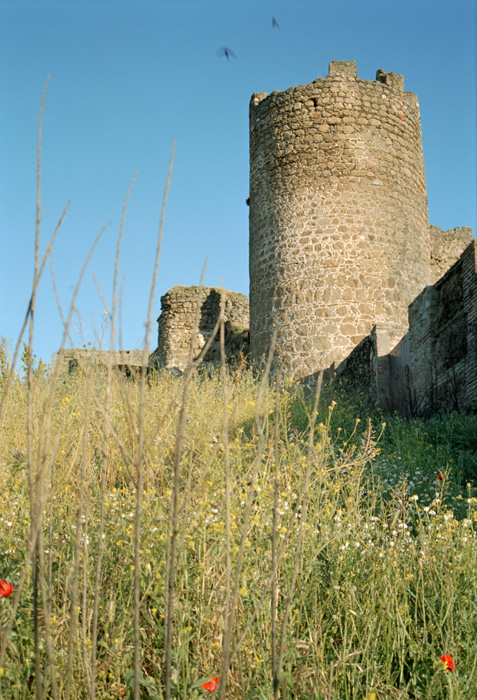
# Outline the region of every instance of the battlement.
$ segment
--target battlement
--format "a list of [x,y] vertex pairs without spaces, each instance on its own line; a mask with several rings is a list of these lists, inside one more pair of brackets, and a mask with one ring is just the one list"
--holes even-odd
[[376,77],[376,82],[386,85],[400,92],[404,92],[404,76],[390,72],[388,74],[380,69],[377,70]]
[[257,106],[269,97],[275,97],[289,93],[294,97],[298,97],[299,93],[309,94],[312,98],[313,87],[322,88],[337,82],[359,82],[362,89],[367,87],[373,91],[384,86],[390,91],[401,93],[401,97],[405,99],[409,104],[417,108],[417,97],[411,92],[404,93],[404,76],[390,72],[386,72],[381,69],[376,70],[376,79],[373,81],[364,80],[358,77],[356,64],[355,61],[332,61],[329,65],[329,69],[328,76],[324,78],[317,78],[311,83],[307,85],[302,85],[290,88],[282,92],[275,91],[269,94],[264,92],[254,93],[252,96],[250,105],[251,109]]
[[357,70],[356,63],[353,59],[353,61],[332,61],[329,65],[329,69],[328,78],[335,79],[357,79]]
[[[328,79],[341,80],[359,80],[357,73],[356,61],[332,61],[329,65]],[[383,71],[382,69],[377,69],[375,82],[385,85],[397,91],[404,92],[404,77],[401,75]]]

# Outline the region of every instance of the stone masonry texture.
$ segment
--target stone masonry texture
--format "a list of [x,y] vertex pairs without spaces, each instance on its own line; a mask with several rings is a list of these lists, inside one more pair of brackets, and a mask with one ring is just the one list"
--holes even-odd
[[376,324],[387,328],[391,348],[407,331],[407,307],[431,279],[431,249],[419,108],[416,95],[404,91],[404,77],[378,70],[375,82],[358,78],[355,62],[331,62],[328,77],[281,92],[253,94],[250,107],[250,337],[252,358],[258,359],[267,352],[273,331],[277,331],[277,352],[283,369],[293,376],[305,376],[343,360]]
[[60,349],[58,353],[52,357],[52,370],[54,370],[59,363],[60,366],[59,373],[70,372],[83,368],[87,365],[107,367],[109,363],[115,369],[125,371],[126,374],[133,372],[139,371],[141,367],[147,366],[147,353],[145,363],[143,350],[127,350],[111,351],[92,349]]
[[452,267],[433,285],[428,286],[413,302],[409,308],[410,371],[413,389],[416,395],[418,412],[430,414],[438,410],[459,410],[477,399],[477,264],[475,241],[471,242]]
[[409,306],[409,331],[390,352],[382,351],[385,344],[379,327],[375,327],[337,368],[337,377],[352,391],[358,390],[371,403],[404,416],[429,415],[439,411],[460,410],[473,405],[477,399],[477,262],[475,242],[473,238],[454,264],[433,284],[426,287]]
[[[249,306],[247,296],[218,288],[177,286],[161,297],[161,314],[159,318],[158,348],[149,359],[149,364],[158,368],[176,368],[182,371],[186,369],[198,311],[198,328],[194,343],[194,359],[198,355],[209,339],[219,316],[222,299],[224,310],[226,355],[238,354],[238,352],[248,350]],[[206,357],[206,361],[217,361],[220,356],[220,343],[218,334]]]
[[474,240],[471,227],[460,227],[445,231],[436,226],[430,226],[431,244],[431,283],[437,282],[457,261],[463,252]]

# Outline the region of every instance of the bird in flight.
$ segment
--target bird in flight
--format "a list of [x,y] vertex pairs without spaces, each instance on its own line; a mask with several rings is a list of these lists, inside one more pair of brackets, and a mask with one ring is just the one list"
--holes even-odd
[[229,61],[230,57],[237,58],[237,57],[233,51],[229,48],[225,46],[218,49],[217,48],[217,53],[218,57],[225,56]]
[[278,28],[276,29],[280,30],[280,27],[274,15],[272,18],[272,27],[273,29]]

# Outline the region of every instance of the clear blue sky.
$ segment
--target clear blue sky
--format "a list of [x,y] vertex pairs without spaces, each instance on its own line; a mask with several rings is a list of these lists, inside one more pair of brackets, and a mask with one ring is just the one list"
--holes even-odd
[[[331,60],[356,60],[359,77],[373,81],[377,68],[405,75],[405,89],[419,94],[431,223],[446,229],[470,224],[476,232],[476,20],[473,0],[0,0],[0,334],[14,343],[21,325],[31,292],[35,226],[37,125],[42,88],[50,75],[43,126],[41,250],[45,247],[67,202],[72,203],[53,251],[53,264],[62,305],[67,308],[79,271],[95,236],[106,223],[111,222],[94,255],[77,301],[76,329],[82,326],[82,339],[74,332],[75,345],[95,341],[94,325],[100,330],[104,308],[92,277],[92,271],[110,304],[114,254],[124,198],[136,170],[138,175],[128,206],[120,266],[123,348],[141,348],[164,185],[172,142],[177,141],[155,300],[151,350],[156,346],[160,296],[173,286],[198,284],[204,260],[208,259],[205,283],[248,293],[248,105],[252,93],[282,90],[326,75]],[[34,345],[36,354],[47,362],[59,346],[62,329],[48,268],[39,291]],[[217,48],[230,46],[237,58],[218,57]],[[271,27],[274,15],[281,29]]]

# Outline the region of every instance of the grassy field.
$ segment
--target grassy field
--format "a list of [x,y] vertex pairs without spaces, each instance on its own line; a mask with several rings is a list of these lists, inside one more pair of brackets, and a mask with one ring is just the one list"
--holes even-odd
[[[0,578],[14,585],[14,594],[1,599],[0,685],[2,698],[201,698],[210,696],[256,700],[275,698],[330,700],[467,699],[477,698],[477,415],[441,416],[426,422],[370,415],[364,406],[351,404],[330,387],[323,387],[318,401],[291,382],[257,378],[249,370],[226,370],[175,377],[166,372],[136,383],[92,364],[67,378],[54,378],[48,368],[31,364],[7,386],[7,365],[1,373],[6,408],[0,435],[0,480],[3,497],[0,518]],[[439,658],[450,654],[456,666],[450,671]]]

